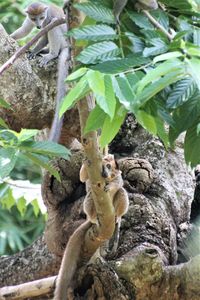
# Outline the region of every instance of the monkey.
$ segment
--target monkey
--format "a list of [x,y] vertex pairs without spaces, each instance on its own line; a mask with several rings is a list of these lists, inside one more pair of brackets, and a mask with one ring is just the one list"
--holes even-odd
[[[49,48],[49,52],[45,54],[39,59],[39,63],[40,67],[44,67],[53,59],[59,56],[58,67],[57,92],[56,103],[56,107],[53,121],[49,137],[49,141],[58,142],[60,135],[63,123],[63,118],[59,118],[59,110],[61,101],[66,93],[66,89],[64,80],[68,74],[68,67],[67,67],[69,56],[69,45],[67,41],[64,36],[68,29],[67,23],[58,26],[52,29],[45,35],[41,37],[41,38],[33,49],[28,56],[29,59],[33,59],[37,54],[41,53],[48,44]],[[63,10],[57,6],[52,4],[48,5],[43,4],[39,2],[35,2],[30,4],[25,11],[27,15],[21,27],[11,34],[11,37],[16,40],[20,39],[24,37],[30,33],[35,26],[39,29],[43,28],[50,23],[56,19],[65,17]]]
[[[70,285],[73,285],[73,280],[75,272],[83,258],[81,256],[84,241],[86,233],[93,224],[98,222],[93,199],[92,200],[91,189],[87,171],[84,163],[80,171],[80,179],[82,182],[86,182],[87,194],[86,198],[84,201],[84,209],[87,215],[87,219],[82,225],[78,227],[70,238],[65,249],[61,265],[57,279],[56,283],[56,287],[54,295],[54,300],[64,300],[69,299],[68,294]],[[109,192],[115,208],[116,222],[120,225],[121,217],[127,212],[129,203],[128,196],[123,186],[123,182],[121,172],[118,168],[116,161],[114,160],[114,156],[109,154],[103,158],[102,171],[102,177],[105,178],[105,191]],[[114,244],[115,248],[117,247],[117,244]]]
[[[120,225],[121,223],[121,218],[128,210],[129,205],[129,201],[128,196],[126,191],[123,187],[123,180],[121,174],[121,172],[118,167],[117,163],[114,158],[114,155],[110,154],[104,156],[102,163],[102,177],[105,178],[105,186],[104,190],[109,193],[112,200],[113,204],[115,210],[116,226],[114,234],[114,242],[112,250],[111,249],[112,254],[116,252],[118,246]],[[87,219],[92,223],[98,223],[94,202],[92,196],[88,175],[85,164],[84,162],[80,171],[80,181],[86,182],[86,188],[87,194],[84,200],[83,209],[87,216]]]
[[[48,6],[39,2],[35,2],[29,5],[25,11],[27,16],[21,27],[11,34],[11,37],[16,40],[20,39],[24,37],[31,32],[34,27],[36,27],[39,29],[43,28],[54,20],[65,17],[63,10],[59,7],[55,5],[51,4]],[[67,29],[67,24],[62,24],[52,29],[45,35],[40,39],[38,43],[31,52],[30,56],[28,57],[33,58],[49,43],[49,53],[44,55],[43,56],[40,61],[40,66],[44,66],[51,60],[57,57],[62,49],[68,47],[67,41],[64,37],[64,33],[66,33]]]

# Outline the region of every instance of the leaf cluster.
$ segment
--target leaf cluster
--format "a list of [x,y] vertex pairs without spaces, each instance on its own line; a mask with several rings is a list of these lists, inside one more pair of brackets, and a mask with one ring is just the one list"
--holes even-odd
[[[87,16],[79,28],[72,29],[68,34],[76,40],[76,46],[80,48],[80,52],[76,57],[77,64],[76,69],[66,80],[72,84],[72,88],[62,103],[60,115],[89,93],[93,93],[96,102],[96,106],[90,115],[84,132],[101,129],[101,146],[103,147],[114,138],[123,122],[127,112],[132,112],[139,123],[151,133],[160,137],[166,147],[173,146],[174,142],[182,132],[186,132],[184,145],[186,162],[194,166],[200,162],[200,156],[198,152],[200,140],[199,131],[199,122],[200,112],[199,108],[200,84],[199,70],[200,66],[200,34],[199,23],[200,17],[198,1],[193,0],[175,1],[163,0],[158,8],[149,12],[154,19],[153,23],[142,10],[138,11],[133,4],[137,1],[121,1],[120,8],[116,5],[119,1],[94,0],[73,5]],[[165,34],[166,30],[172,38]],[[151,2],[146,0],[146,4]]]

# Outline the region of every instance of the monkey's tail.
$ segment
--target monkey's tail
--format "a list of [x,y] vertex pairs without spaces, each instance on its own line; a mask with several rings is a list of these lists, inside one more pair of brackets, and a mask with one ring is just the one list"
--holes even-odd
[[56,107],[53,121],[49,137],[49,140],[54,142],[58,142],[60,137],[62,127],[63,123],[63,119],[64,117],[59,118],[59,113],[60,105],[62,100],[66,94],[67,90],[65,82],[65,80],[68,74],[69,68],[68,63],[69,65],[69,61],[70,51],[69,47],[65,47],[61,52],[59,56],[58,65],[58,73],[57,86]]
[[76,230],[70,238],[67,244],[63,257],[56,283],[56,287],[54,295],[54,300],[66,300],[67,298],[67,289],[68,289],[73,278],[78,265],[79,261],[81,258],[81,250],[85,237],[85,235],[87,231],[90,227],[91,226],[91,222],[90,221],[86,221],[76,229]]

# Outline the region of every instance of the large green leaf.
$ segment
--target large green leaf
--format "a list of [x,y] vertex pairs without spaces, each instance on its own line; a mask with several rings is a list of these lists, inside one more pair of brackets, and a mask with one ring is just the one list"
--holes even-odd
[[41,154],[46,156],[57,157],[62,157],[65,159],[69,159],[69,157],[70,153],[68,149],[62,145],[50,141],[46,141],[38,142],[40,141],[35,142],[34,141],[30,142],[24,142],[20,144],[19,148],[21,151],[25,151],[27,152]]
[[190,74],[196,83],[199,90],[200,88],[200,71],[199,73],[200,67],[200,58],[196,58],[194,57],[190,59],[187,59],[185,60],[187,69],[189,74]]
[[116,110],[115,115],[112,121],[111,120],[109,117],[106,117],[103,125],[101,134],[100,139],[100,144],[103,149],[107,144],[108,144],[111,142],[118,132],[124,120],[127,111],[118,103]]
[[[88,83],[90,87],[94,94],[97,103],[103,111],[111,117],[109,118],[113,118],[115,109],[116,102],[115,97],[111,96],[111,98],[108,98],[110,93],[115,94],[113,93],[112,92],[112,85],[108,86],[108,80],[109,79],[105,80],[105,75],[97,71],[90,70],[89,72],[88,70],[87,77]],[[106,83],[107,81],[107,85],[106,87]]]
[[107,25],[100,24],[102,25],[90,25],[84,26],[77,28],[71,30],[68,35],[72,36],[76,39],[79,40],[87,40],[96,41],[111,40],[119,38],[113,28]]
[[167,100],[167,107],[170,108],[175,108],[181,105],[189,99],[195,92],[196,88],[196,84],[195,84],[193,79],[189,77],[187,79],[187,77],[178,82],[176,84],[173,88]]
[[8,126],[2,118],[0,116],[0,127],[7,128],[8,128]]
[[168,135],[165,128],[165,121],[161,115],[160,114],[160,104],[157,100],[156,98],[155,98],[150,101],[141,109],[136,113],[136,117],[139,123],[147,130],[151,133],[155,135],[158,135],[163,142],[166,148],[168,148],[169,144]]
[[170,85],[171,84],[183,78],[184,74],[182,70],[179,70],[172,72],[164,76],[150,85],[147,86],[141,93],[137,93],[136,96],[136,101],[137,102],[133,103],[132,110],[134,113],[135,109],[136,109],[142,106],[146,102],[154,96],[159,92]]
[[111,59],[118,56],[120,54],[120,50],[116,44],[112,42],[108,42],[104,41],[106,42],[97,43],[87,47],[76,57],[76,60],[81,62],[85,64],[94,64],[100,61]]
[[79,82],[72,88],[64,98],[62,103],[61,106],[59,114],[60,117],[77,101],[84,97],[90,90],[89,87],[87,80],[83,77],[84,78],[81,78]]
[[146,17],[144,14],[140,13],[132,12],[133,11],[128,11],[128,14],[131,20],[139,27],[143,29],[148,29],[155,30],[154,26],[151,23]]
[[198,7],[196,1],[190,0],[175,0],[177,1],[171,0],[162,0],[163,3],[170,7],[170,6],[174,8],[177,8],[179,11],[184,12],[188,12],[197,11],[198,13]]
[[115,112],[116,104],[116,100],[114,91],[111,77],[109,75],[105,75],[104,77],[105,91],[105,97],[107,104],[109,108],[109,113],[108,113],[111,119],[113,119]]
[[132,87],[129,82],[125,75],[121,74],[121,76],[113,77],[113,84],[116,96],[118,97],[120,103],[121,103],[128,109],[130,108],[133,103],[135,99],[135,95],[132,88],[134,84],[132,81]]
[[4,100],[0,98],[0,107],[7,108],[7,109],[11,109],[11,107],[9,103]]
[[100,4],[93,3],[89,2],[84,3],[74,4],[74,7],[85,13],[88,16],[98,21],[105,23],[115,23],[115,20],[114,15],[112,9],[106,7]]
[[22,142],[31,138],[35,136],[39,131],[35,129],[22,129],[18,135],[17,133],[17,135],[19,142]]
[[200,150],[199,152],[200,146],[200,136],[197,132],[197,128],[198,124],[196,124],[189,128],[186,133],[184,145],[184,149],[185,159],[187,163],[191,165],[191,167],[195,167],[196,165],[200,163]]
[[165,11],[158,9],[157,10],[153,10],[151,11],[151,15],[156,19],[158,23],[164,27],[168,32],[169,28],[169,19],[167,13]]
[[140,93],[144,88],[148,84],[153,82],[166,74],[169,74],[176,75],[172,73],[181,70],[184,72],[184,65],[180,60],[176,59],[170,59],[160,64],[154,69],[150,70],[142,79],[138,84],[137,93]]
[[153,38],[155,39],[151,39],[151,43],[153,46],[154,47],[145,48],[143,52],[143,54],[145,57],[158,55],[167,51],[168,49],[168,45],[162,40],[158,38]]
[[69,75],[66,80],[67,82],[69,81],[73,81],[79,79],[86,74],[86,73],[88,69],[85,67],[81,67],[83,68],[80,68]]
[[199,119],[200,113],[200,94],[198,90],[196,89],[195,93],[191,95],[187,102],[186,102],[175,110],[173,113],[173,126],[171,126],[169,132],[170,141],[172,144],[175,140],[179,135],[179,134],[183,132],[192,126]]
[[85,134],[91,131],[96,130],[97,130],[102,127],[106,117],[107,117],[106,113],[97,105],[95,107],[90,113],[86,123],[86,126],[84,130],[84,134]]
[[123,72],[135,67],[139,66],[144,65],[150,62],[151,61],[147,58],[145,58],[140,54],[135,54],[131,56],[126,58],[111,60],[104,62],[101,63],[91,67],[92,69],[97,70],[103,73],[114,74]]
[[11,148],[4,148],[6,149],[1,148],[0,151],[0,178],[4,178],[8,176],[13,169],[16,163],[17,159],[17,151],[15,149]]

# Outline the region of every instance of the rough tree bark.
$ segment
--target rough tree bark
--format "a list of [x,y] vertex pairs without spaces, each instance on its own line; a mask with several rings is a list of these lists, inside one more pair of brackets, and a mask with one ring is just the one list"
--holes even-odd
[[[119,247],[114,258],[108,258],[106,263],[97,261],[95,265],[89,265],[77,272],[77,280],[76,299],[167,299],[171,300],[176,299],[198,300],[200,296],[200,259],[198,255],[191,261],[177,265],[178,253],[178,244],[189,228],[190,207],[194,191],[194,180],[184,161],[181,141],[177,146],[175,150],[166,152],[161,142],[144,131],[141,127],[136,124],[132,115],[128,115],[126,120],[120,132],[110,147],[110,151],[116,154],[123,175],[125,187],[129,193],[130,207],[128,212],[122,221]],[[61,173],[62,182],[58,183],[52,176],[46,173],[43,184],[43,197],[48,209],[48,218],[46,230],[44,236],[22,252],[10,257],[0,259],[0,286],[13,285],[56,274],[58,270],[61,256],[70,235],[85,219],[82,207],[83,197],[85,193],[84,187],[79,180],[79,171],[82,161],[83,155],[82,151],[74,151],[70,163],[60,159],[55,162]],[[33,60],[31,64],[23,55],[0,79],[0,97],[11,103],[14,111],[1,110],[0,116],[4,118],[14,130],[18,130],[23,127],[40,129],[50,126],[55,95],[55,72],[56,64],[50,65],[47,70],[39,69]],[[16,48],[16,43],[9,38],[3,28],[0,26],[0,62],[4,63]],[[76,109],[73,113],[66,114],[65,125],[71,136],[78,137],[79,128]]]

